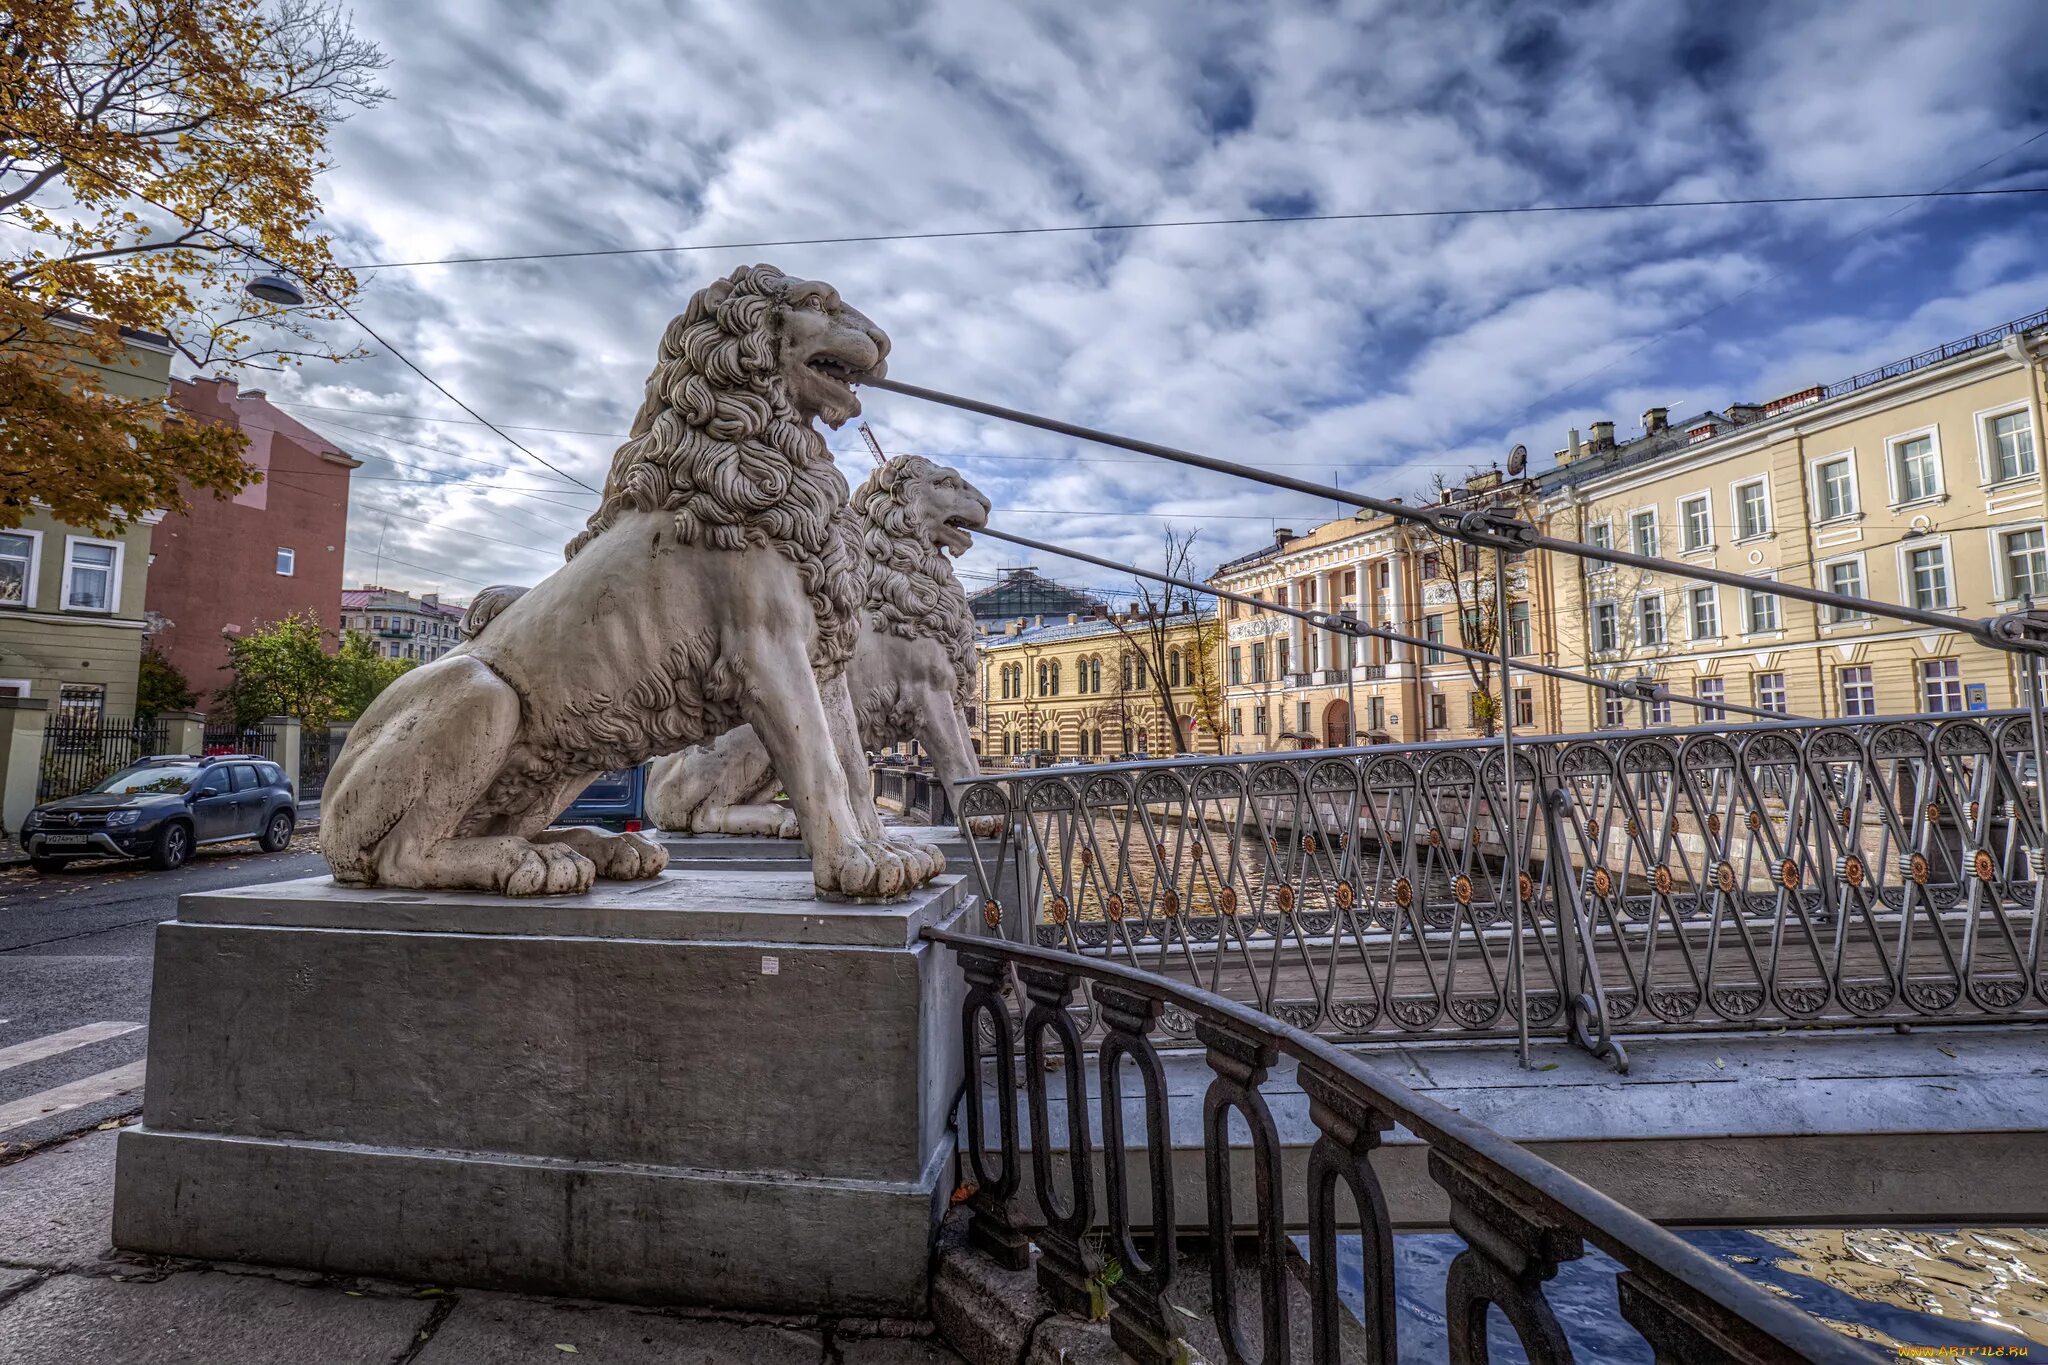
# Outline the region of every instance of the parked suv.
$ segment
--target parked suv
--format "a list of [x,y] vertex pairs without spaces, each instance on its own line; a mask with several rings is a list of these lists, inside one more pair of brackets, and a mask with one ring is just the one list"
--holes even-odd
[[87,792],[38,806],[27,815],[20,838],[37,870],[53,871],[71,859],[85,857],[147,857],[155,868],[168,870],[182,865],[197,845],[256,838],[265,852],[281,852],[290,842],[295,822],[296,796],[283,770],[274,762],[231,753],[198,758],[182,755],[154,756],[109,777]]

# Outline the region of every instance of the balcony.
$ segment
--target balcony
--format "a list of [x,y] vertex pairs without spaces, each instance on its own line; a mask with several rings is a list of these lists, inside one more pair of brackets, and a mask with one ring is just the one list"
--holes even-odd
[[1380,663],[1369,663],[1360,666],[1360,675],[1364,681],[1384,681],[1387,676],[1387,665]]
[[1325,685],[1340,685],[1346,680],[1345,670],[1332,668],[1321,670],[1319,674],[1319,681]]

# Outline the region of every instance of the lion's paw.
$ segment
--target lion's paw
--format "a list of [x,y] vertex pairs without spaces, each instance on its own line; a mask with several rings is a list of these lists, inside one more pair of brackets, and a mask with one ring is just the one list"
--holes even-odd
[[923,869],[922,875],[917,878],[918,885],[942,874],[946,867],[946,857],[937,847],[911,838],[896,838],[891,841],[894,846],[912,858],[914,866]]
[[801,830],[796,811],[791,807],[781,807],[779,818],[775,826],[770,832],[771,837],[787,840],[793,840],[801,838]]
[[961,823],[962,830],[972,837],[984,839],[1000,838],[1005,824],[1000,816],[979,816],[966,818]]
[[630,832],[608,836],[585,851],[595,864],[597,877],[615,880],[635,880],[655,877],[668,865],[669,855],[663,846],[636,833]]
[[925,870],[926,861],[917,847],[898,845],[885,840],[853,839],[841,848],[813,858],[814,880],[821,891],[859,897],[891,897],[904,893],[929,880],[934,873]]
[[560,844],[526,845],[511,861],[503,875],[500,889],[508,896],[578,893],[589,890],[596,875],[596,865],[589,859]]

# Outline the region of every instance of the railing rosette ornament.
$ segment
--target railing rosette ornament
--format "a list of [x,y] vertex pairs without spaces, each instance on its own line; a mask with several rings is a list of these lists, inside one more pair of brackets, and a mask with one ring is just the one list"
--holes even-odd
[[[1503,1137],[1401,1084],[1369,1062],[1269,1015],[1189,984],[1107,960],[927,929],[924,936],[955,952],[967,976],[968,1166],[977,1187],[969,1199],[969,1245],[1021,1268],[1026,1250],[1007,1217],[1016,1187],[1018,1106],[1031,1116],[1032,1172],[1045,1225],[1037,1233],[1039,1283],[1062,1310],[1108,1317],[1117,1347],[1142,1365],[1187,1359],[1184,1333],[1195,1315],[1175,1301],[1171,1112],[1152,1035],[1156,1028],[1199,1040],[1212,1077],[1200,1115],[1212,1326],[1228,1361],[1286,1361],[1293,1335],[1306,1324],[1316,1365],[1357,1358],[1379,1365],[1400,1361],[1392,1216],[1376,1167],[1384,1135],[1397,1130],[1428,1148],[1428,1172],[1447,1198],[1452,1225],[1467,1243],[1448,1270],[1444,1305],[1451,1361],[1485,1362],[1487,1318],[1498,1307],[1532,1363],[1571,1362],[1572,1346],[1547,1294],[1560,1266],[1593,1245],[1622,1265],[1614,1313],[1644,1335],[1660,1362],[1872,1362],[1883,1358]],[[1085,983],[1105,1027],[1095,1108],[1103,1137],[1104,1228],[1092,1232],[1088,1101],[1069,1008]],[[1291,1192],[1264,1086],[1283,1061],[1291,1061],[1316,1133],[1300,1183]],[[1029,1002],[1021,1098],[1012,1090],[1014,1060],[1007,1022],[995,1021],[993,1057],[975,1039],[980,1015],[1001,1009],[998,984],[1012,969]],[[1141,1227],[1128,1184],[1126,1060],[1140,1076],[1150,1208]],[[1350,1191],[1362,1257],[1362,1310],[1353,1317],[1339,1288],[1340,1190]],[[1307,1324],[1292,1318],[1288,1206],[1306,1213]],[[1061,1165],[1071,1178],[1068,1199],[1055,1197],[1049,1089],[1063,1069],[1068,1117]],[[982,1154],[989,1110],[1003,1116],[1001,1173]],[[1045,1036],[1057,1038],[1066,1066],[1047,1073]],[[1232,1148],[1232,1119],[1249,1130],[1250,1148]]]

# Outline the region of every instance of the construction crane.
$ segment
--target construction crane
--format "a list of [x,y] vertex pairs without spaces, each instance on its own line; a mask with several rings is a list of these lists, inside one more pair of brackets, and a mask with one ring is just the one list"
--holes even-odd
[[866,421],[862,421],[858,429],[874,458],[878,468],[886,463],[886,457],[878,440]]

